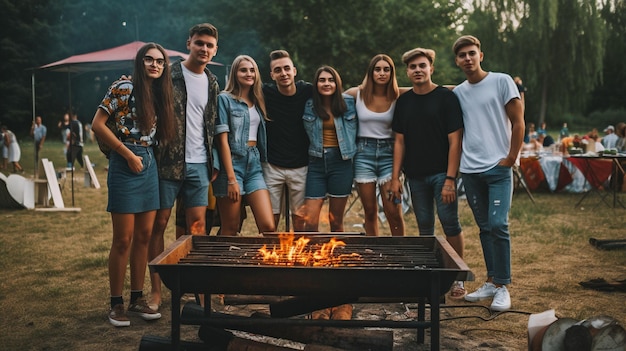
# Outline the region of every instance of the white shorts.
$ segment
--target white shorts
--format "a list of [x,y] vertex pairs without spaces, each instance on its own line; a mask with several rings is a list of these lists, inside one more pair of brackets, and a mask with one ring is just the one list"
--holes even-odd
[[287,168],[279,167],[264,161],[262,164],[265,182],[269,191],[272,205],[273,214],[280,214],[284,208],[284,189],[286,184],[289,194],[289,207],[292,214],[297,214],[304,204],[305,194],[306,178],[308,167],[306,166],[298,168]]

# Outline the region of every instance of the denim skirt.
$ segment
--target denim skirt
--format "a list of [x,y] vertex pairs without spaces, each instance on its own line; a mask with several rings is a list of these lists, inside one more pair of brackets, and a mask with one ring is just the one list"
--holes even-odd
[[131,171],[125,159],[115,151],[111,152],[109,162],[109,169],[107,177],[108,191],[108,202],[107,211],[114,213],[139,213],[160,209],[158,173],[152,147],[148,147],[125,143],[125,146],[129,149],[136,155],[142,157],[143,169],[138,173]]

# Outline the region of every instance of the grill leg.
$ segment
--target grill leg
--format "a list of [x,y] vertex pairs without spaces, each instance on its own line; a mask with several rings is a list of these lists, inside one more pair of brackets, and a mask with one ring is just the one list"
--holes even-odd
[[431,351],[440,351],[440,299],[439,301],[440,293],[440,273],[436,271],[432,272],[431,279],[431,286],[430,309],[430,323],[431,335],[430,339],[431,343]]
[[[417,318],[419,322],[424,322],[425,320],[425,312],[426,298],[422,297],[421,296],[418,300],[418,316]],[[417,331],[417,343],[420,344],[424,344],[425,338],[425,329],[423,328],[418,328]]]
[[172,317],[171,328],[172,350],[179,350],[180,348],[181,315],[180,311],[181,289],[181,285],[179,276],[177,275],[175,284],[172,284],[171,295],[171,311]]

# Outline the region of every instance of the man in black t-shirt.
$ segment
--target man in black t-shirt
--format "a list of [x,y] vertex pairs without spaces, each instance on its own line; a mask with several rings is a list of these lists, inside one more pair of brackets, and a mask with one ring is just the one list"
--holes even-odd
[[71,116],[69,139],[69,147],[68,151],[66,155],[67,161],[67,166],[70,170],[74,165],[74,161],[78,161],[81,167],[84,167],[83,156],[82,157],[84,143],[83,136],[83,130],[82,123],[78,119],[77,114],[73,113]]
[[[458,200],[456,194],[456,179],[460,162],[463,125],[463,116],[459,101],[453,92],[432,82],[431,78],[434,68],[435,51],[429,49],[417,48],[405,53],[402,58],[407,67],[407,75],[412,83],[412,88],[397,99],[392,126],[395,136],[394,155],[390,197],[401,198],[402,185],[399,179],[402,169],[408,181],[414,210],[417,221],[420,235],[434,235],[435,228],[434,213],[435,203],[438,216],[447,240],[459,255],[463,257],[464,242],[462,229],[458,217]],[[450,297],[456,299],[462,299],[465,295],[465,290],[462,282],[456,282],[452,287]]]
[[[287,51],[277,50],[270,53],[270,74],[274,84],[264,84],[263,89],[268,118],[267,129],[268,162],[263,164],[264,176],[271,197],[272,207],[277,229],[285,198],[285,186],[288,192],[288,199],[294,231],[304,231],[304,220],[299,214],[304,202],[305,187],[308,161],[308,152],[309,140],[304,128],[302,117],[306,101],[312,97],[312,84],[302,81],[294,81],[297,71]],[[286,223],[286,231],[290,229]]]

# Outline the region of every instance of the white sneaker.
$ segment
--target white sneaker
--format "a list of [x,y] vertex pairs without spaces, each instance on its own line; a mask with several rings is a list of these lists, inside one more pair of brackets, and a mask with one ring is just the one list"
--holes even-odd
[[496,288],[495,294],[492,303],[490,307],[492,311],[502,312],[511,309],[511,302],[510,295],[506,287],[507,286],[503,286]]
[[472,293],[466,295],[465,298],[466,301],[474,302],[485,299],[492,298],[496,293],[496,287],[493,283],[489,282],[485,282],[481,287]]

